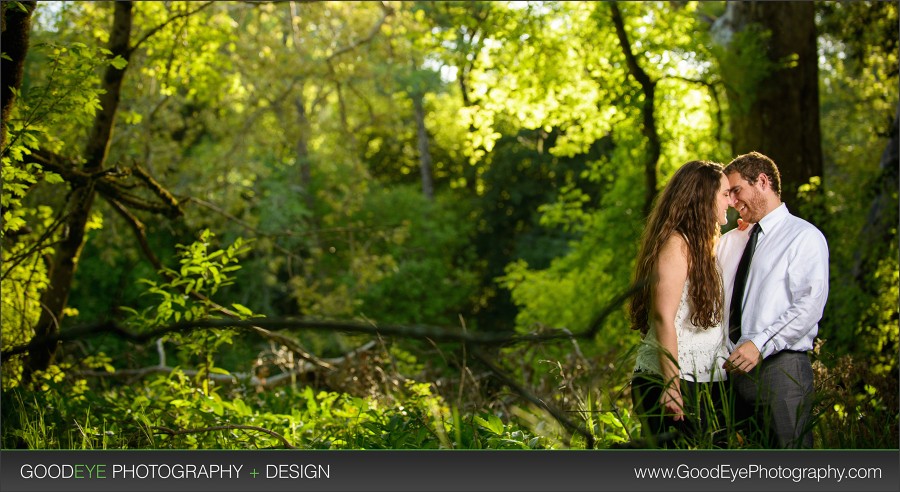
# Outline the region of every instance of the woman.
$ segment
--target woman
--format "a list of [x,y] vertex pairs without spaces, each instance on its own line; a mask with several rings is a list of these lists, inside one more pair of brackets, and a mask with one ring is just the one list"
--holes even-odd
[[630,315],[633,329],[640,330],[644,338],[638,350],[632,385],[632,398],[636,412],[641,416],[645,438],[654,439],[672,427],[688,437],[697,437],[701,422],[705,426],[720,407],[721,382],[727,377],[721,367],[727,357],[723,286],[715,255],[715,245],[720,233],[720,226],[726,224],[729,201],[729,183],[719,164],[705,161],[692,161],[683,165],[672,177],[656,201],[643,234],[635,270],[635,281],[644,285],[631,300]]

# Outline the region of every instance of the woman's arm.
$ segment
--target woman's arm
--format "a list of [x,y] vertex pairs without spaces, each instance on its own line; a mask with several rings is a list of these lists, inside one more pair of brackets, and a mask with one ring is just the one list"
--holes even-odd
[[660,345],[659,360],[663,378],[667,384],[660,398],[660,403],[665,413],[673,415],[675,420],[683,420],[683,402],[680,390],[680,372],[678,366],[678,342],[675,326],[675,317],[678,310],[688,272],[688,246],[681,234],[674,234],[663,243],[656,266],[657,280],[652,289],[651,314],[651,322],[655,327],[658,341]]

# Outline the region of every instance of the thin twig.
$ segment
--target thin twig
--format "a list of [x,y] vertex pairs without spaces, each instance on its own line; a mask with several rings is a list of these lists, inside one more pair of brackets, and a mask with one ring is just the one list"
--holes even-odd
[[394,14],[394,9],[385,3],[380,1],[380,3],[383,13],[382,17],[379,20],[372,28],[367,36],[345,47],[338,49],[328,56],[326,61],[329,62],[338,56],[353,50],[360,46],[369,42],[376,36],[389,17]]
[[192,429],[176,430],[161,426],[151,426],[151,429],[157,430],[161,433],[173,436],[228,430],[253,430],[265,433],[280,440],[286,448],[297,449],[297,447],[293,446],[285,437],[271,430],[256,426],[246,425],[221,425],[202,428]]
[[210,1],[192,11],[185,12],[171,17],[161,24],[153,28],[149,31],[130,47],[129,52],[133,52],[145,41],[172,22],[178,19],[188,17],[201,11],[209,7],[215,3],[214,1]]
[[566,428],[579,434],[586,439],[586,447],[591,450],[594,446],[595,440],[590,431],[572,421],[561,411],[536,396],[519,384],[493,363],[480,351],[474,351],[473,356],[488,367],[501,382],[530,402],[545,410]]

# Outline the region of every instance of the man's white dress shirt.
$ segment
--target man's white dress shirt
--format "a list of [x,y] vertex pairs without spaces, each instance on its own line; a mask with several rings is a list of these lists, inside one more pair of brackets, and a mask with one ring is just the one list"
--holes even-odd
[[[784,203],[763,218],[753,227],[761,227],[755,252],[751,260],[743,302],[741,336],[736,345],[728,341],[729,350],[747,340],[752,340],[764,358],[783,350],[808,351],[812,349],[827,298],[829,285],[829,254],[826,239],[818,229],[808,222],[789,213]],[[742,231],[735,229],[722,236],[717,247],[717,258],[722,269],[725,292],[725,318],[732,302],[741,301],[731,299],[736,270],[749,236],[749,229]]]

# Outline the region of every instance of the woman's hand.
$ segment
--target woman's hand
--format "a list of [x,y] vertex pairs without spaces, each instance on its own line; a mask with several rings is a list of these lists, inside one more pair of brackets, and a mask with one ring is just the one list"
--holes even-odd
[[684,420],[683,401],[681,394],[676,382],[667,386],[660,397],[660,404],[665,414],[672,415],[675,421],[680,421]]

